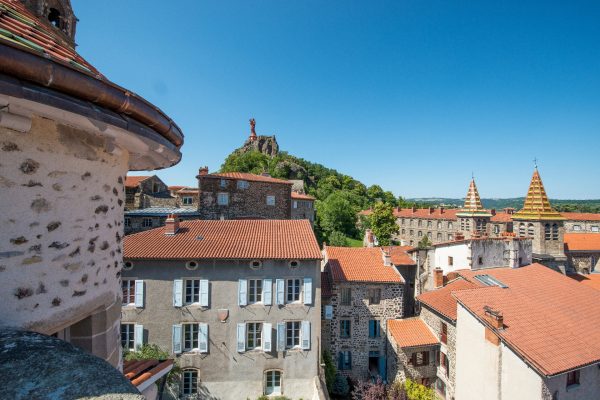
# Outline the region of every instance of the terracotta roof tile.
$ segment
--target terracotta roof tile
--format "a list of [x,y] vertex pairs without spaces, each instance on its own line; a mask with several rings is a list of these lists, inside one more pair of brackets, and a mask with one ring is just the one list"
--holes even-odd
[[582,274],[568,275],[568,276],[578,282],[584,285],[591,287],[595,289],[600,290],[600,273],[591,273],[593,274],[583,275]]
[[180,230],[174,235],[165,235],[165,228],[162,227],[125,236],[124,241],[124,257],[130,259],[295,259],[322,259],[321,253],[309,221],[304,220],[191,220],[180,222]]
[[494,331],[503,341],[543,375],[551,376],[584,366],[600,362],[600,309],[598,305],[598,290],[586,286],[540,264],[533,264],[522,268],[500,268],[475,271],[461,271],[461,275],[472,281],[476,275],[487,274],[504,283],[508,288],[493,286],[453,292],[453,296],[466,308],[481,320],[485,319],[483,306],[488,306],[503,313],[505,329]]
[[561,212],[562,216],[566,218],[567,220],[586,221],[600,221],[600,213],[586,213],[566,212]]
[[425,322],[417,316],[415,318],[392,320],[387,321],[390,332],[392,336],[398,345],[403,348],[429,346],[433,346],[439,344],[439,341]]
[[123,373],[131,382],[135,386],[141,391],[142,391],[141,387],[147,387],[169,372],[173,366],[173,359],[161,360],[151,359],[153,360],[141,360],[123,361]]
[[321,271],[321,296],[324,297],[328,298],[332,296],[332,285],[330,276],[328,272],[327,271],[323,271],[322,273]]
[[202,177],[209,178],[230,179],[251,181],[258,182],[275,183],[291,185],[294,183],[289,181],[275,178],[268,176],[258,175],[249,173],[233,172],[226,173],[216,173],[205,175]]
[[174,186],[168,186],[168,189],[171,191],[177,191],[183,189],[188,188],[188,186],[172,185]]
[[404,279],[402,277],[393,266],[386,267],[383,262],[382,250],[378,247],[368,248],[332,247],[327,246],[325,250],[329,265],[331,269],[333,282],[366,282],[389,283],[403,283]]
[[426,306],[432,309],[438,313],[454,321],[457,319],[457,300],[451,295],[455,291],[477,288],[475,287],[479,286],[460,277],[441,288],[426,292],[418,296],[417,300]]
[[125,187],[131,188],[135,188],[136,187],[143,181],[151,177],[152,176],[126,176],[125,183]]
[[413,246],[388,246],[384,249],[390,252],[391,260],[393,264],[397,266],[404,265],[416,265],[416,263],[407,253],[407,251],[411,251],[415,249]]
[[600,233],[565,233],[564,238],[565,250],[572,251],[600,251]]
[[292,199],[303,200],[312,200],[312,201],[316,200],[316,198],[310,195],[300,193],[292,191],[291,196]]

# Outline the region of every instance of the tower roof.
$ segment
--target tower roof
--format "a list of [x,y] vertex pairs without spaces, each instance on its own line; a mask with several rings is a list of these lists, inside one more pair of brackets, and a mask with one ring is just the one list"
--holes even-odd
[[536,220],[561,220],[565,218],[552,208],[549,201],[539,173],[536,166],[533,174],[526,198],[525,199],[523,208],[519,211],[513,214],[513,219]]
[[491,213],[483,208],[480,197],[474,179],[472,179],[470,183],[468,191],[465,200],[463,208],[461,208],[457,214],[457,216],[490,216],[491,218]]

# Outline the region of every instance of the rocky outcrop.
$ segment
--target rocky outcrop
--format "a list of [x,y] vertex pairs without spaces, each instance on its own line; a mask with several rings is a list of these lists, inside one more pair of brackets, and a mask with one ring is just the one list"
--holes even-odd
[[266,136],[260,135],[254,140],[249,139],[244,143],[243,147],[238,150],[241,153],[251,152],[256,151],[262,153],[271,157],[276,157],[279,153],[279,147],[275,136]]

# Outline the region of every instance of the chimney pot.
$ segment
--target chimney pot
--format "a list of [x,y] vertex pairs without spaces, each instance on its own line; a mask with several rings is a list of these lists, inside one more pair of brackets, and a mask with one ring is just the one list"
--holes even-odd
[[389,252],[390,251],[384,250],[382,247],[382,254],[383,258],[384,266],[391,266],[391,256]]
[[486,318],[493,328],[498,329],[502,329],[504,328],[503,319],[503,315],[501,311],[494,310],[490,307],[485,305],[484,309]]
[[434,211],[434,207],[429,207],[429,214],[432,214]]
[[444,207],[440,207],[440,214],[443,214],[445,210],[445,208]]
[[208,174],[209,170],[207,166],[205,166],[199,169],[199,174],[200,176],[204,176]]
[[493,216],[496,215],[496,209],[491,209],[491,213]]
[[178,232],[179,228],[179,220],[177,215],[175,214],[170,214],[167,218],[165,222],[165,235],[170,236],[174,235]]

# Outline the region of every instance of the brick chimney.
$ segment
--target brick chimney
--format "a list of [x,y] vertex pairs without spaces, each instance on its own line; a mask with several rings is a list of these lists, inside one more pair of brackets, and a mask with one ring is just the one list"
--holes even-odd
[[440,208],[439,206],[440,214],[443,214],[445,210],[445,209],[442,205]]
[[412,213],[415,213],[417,209],[416,205],[415,207],[414,205],[412,208]]
[[496,215],[496,209],[491,209],[491,213],[493,217],[494,216]]
[[490,324],[492,327],[499,330],[504,328],[503,319],[503,315],[501,311],[492,309],[492,308],[488,306],[484,306],[484,310],[486,319]]
[[363,242],[363,246],[366,247],[374,247],[374,236],[371,230],[372,229],[366,229],[365,232],[365,236]]
[[444,286],[444,281],[443,270],[440,268],[435,268],[433,271],[434,284],[434,288],[439,288]]
[[205,166],[199,169],[199,176],[203,176],[208,175],[209,170],[207,166]]
[[169,236],[174,235],[178,232],[179,228],[179,221],[178,216],[174,214],[170,214],[167,218],[165,222],[165,235]]
[[391,256],[389,251],[385,250],[382,247],[382,254],[384,266],[388,266],[388,267],[392,265],[391,260]]

